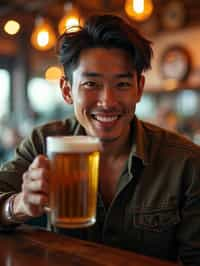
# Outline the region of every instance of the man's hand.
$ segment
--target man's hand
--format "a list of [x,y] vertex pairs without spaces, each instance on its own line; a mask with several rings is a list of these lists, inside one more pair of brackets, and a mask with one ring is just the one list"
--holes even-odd
[[50,172],[50,164],[48,158],[43,155],[38,155],[29,167],[28,171],[23,174],[23,178],[22,191],[15,197],[13,211],[15,216],[20,215],[31,217],[36,217],[42,215],[44,212],[44,208],[48,203],[48,187]]

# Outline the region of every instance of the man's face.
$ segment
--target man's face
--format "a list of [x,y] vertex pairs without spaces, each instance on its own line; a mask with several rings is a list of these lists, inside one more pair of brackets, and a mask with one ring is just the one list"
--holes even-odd
[[135,110],[135,105],[140,99],[142,93],[144,82],[143,76],[138,83],[136,72],[130,61],[129,56],[122,50],[114,48],[109,49],[103,48],[92,48],[83,51],[80,56],[79,64],[73,73],[73,82],[72,87],[68,82],[64,81],[61,84],[62,91],[64,99],[69,103],[73,103],[76,117],[79,122],[84,128],[88,135],[99,137],[103,141],[111,141],[126,138],[130,128],[130,123],[133,117]]

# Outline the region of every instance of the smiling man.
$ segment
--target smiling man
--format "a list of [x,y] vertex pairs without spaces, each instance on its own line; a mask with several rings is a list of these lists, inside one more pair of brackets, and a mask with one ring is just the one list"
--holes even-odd
[[118,48],[102,48],[92,47],[81,52],[79,60],[79,64],[72,74],[73,83],[71,84],[63,78],[61,81],[61,85],[63,96],[67,103],[74,103],[74,111],[76,116],[80,123],[85,128],[87,135],[97,136],[105,142],[113,142],[115,146],[117,142],[127,143],[130,132],[130,124],[133,117],[136,103],[139,101],[143,90],[144,82],[144,77],[140,75],[138,83],[136,70],[127,53]]
[[84,27],[75,32],[64,33],[60,39],[58,49],[61,62],[64,68],[64,75],[60,81],[61,92],[66,103],[73,104],[75,116],[62,121],[52,122],[34,129],[31,135],[27,138],[17,147],[14,159],[1,167],[0,180],[1,199],[0,197],[1,215],[0,220],[2,228],[10,228],[44,214],[48,198],[49,161],[45,156],[45,149],[46,137],[52,135],[86,135],[98,137],[101,143],[101,155],[99,177],[99,192],[97,206],[97,219],[96,224],[86,229],[62,232],[73,234],[77,237],[101,243],[168,260],[179,261],[184,265],[200,265],[200,148],[184,138],[146,122],[140,121],[135,115],[136,104],[140,101],[143,91],[145,81],[144,72],[149,69],[152,55],[151,43],[119,17],[108,15],[101,15],[89,18]]

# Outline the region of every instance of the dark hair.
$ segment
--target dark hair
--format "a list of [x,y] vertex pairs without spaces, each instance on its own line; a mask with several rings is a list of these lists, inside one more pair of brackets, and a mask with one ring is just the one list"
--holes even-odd
[[123,50],[129,53],[132,59],[133,64],[137,72],[138,78],[141,73],[151,67],[151,60],[153,52],[152,53],[151,42],[145,38],[134,28],[118,16],[108,15],[96,15],[90,17],[86,22],[84,26],[79,28],[78,31],[72,32],[65,32],[60,38],[58,44],[58,52],[60,60],[64,68],[65,75],[69,80],[72,84],[72,71],[76,68],[78,64],[81,51],[88,48],[102,47],[105,48],[118,48]]

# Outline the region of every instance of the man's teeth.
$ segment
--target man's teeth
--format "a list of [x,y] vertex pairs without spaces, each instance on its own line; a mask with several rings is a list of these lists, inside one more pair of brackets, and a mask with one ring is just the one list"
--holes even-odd
[[101,122],[112,122],[118,119],[118,116],[112,116],[108,117],[102,116],[95,116],[95,119]]

